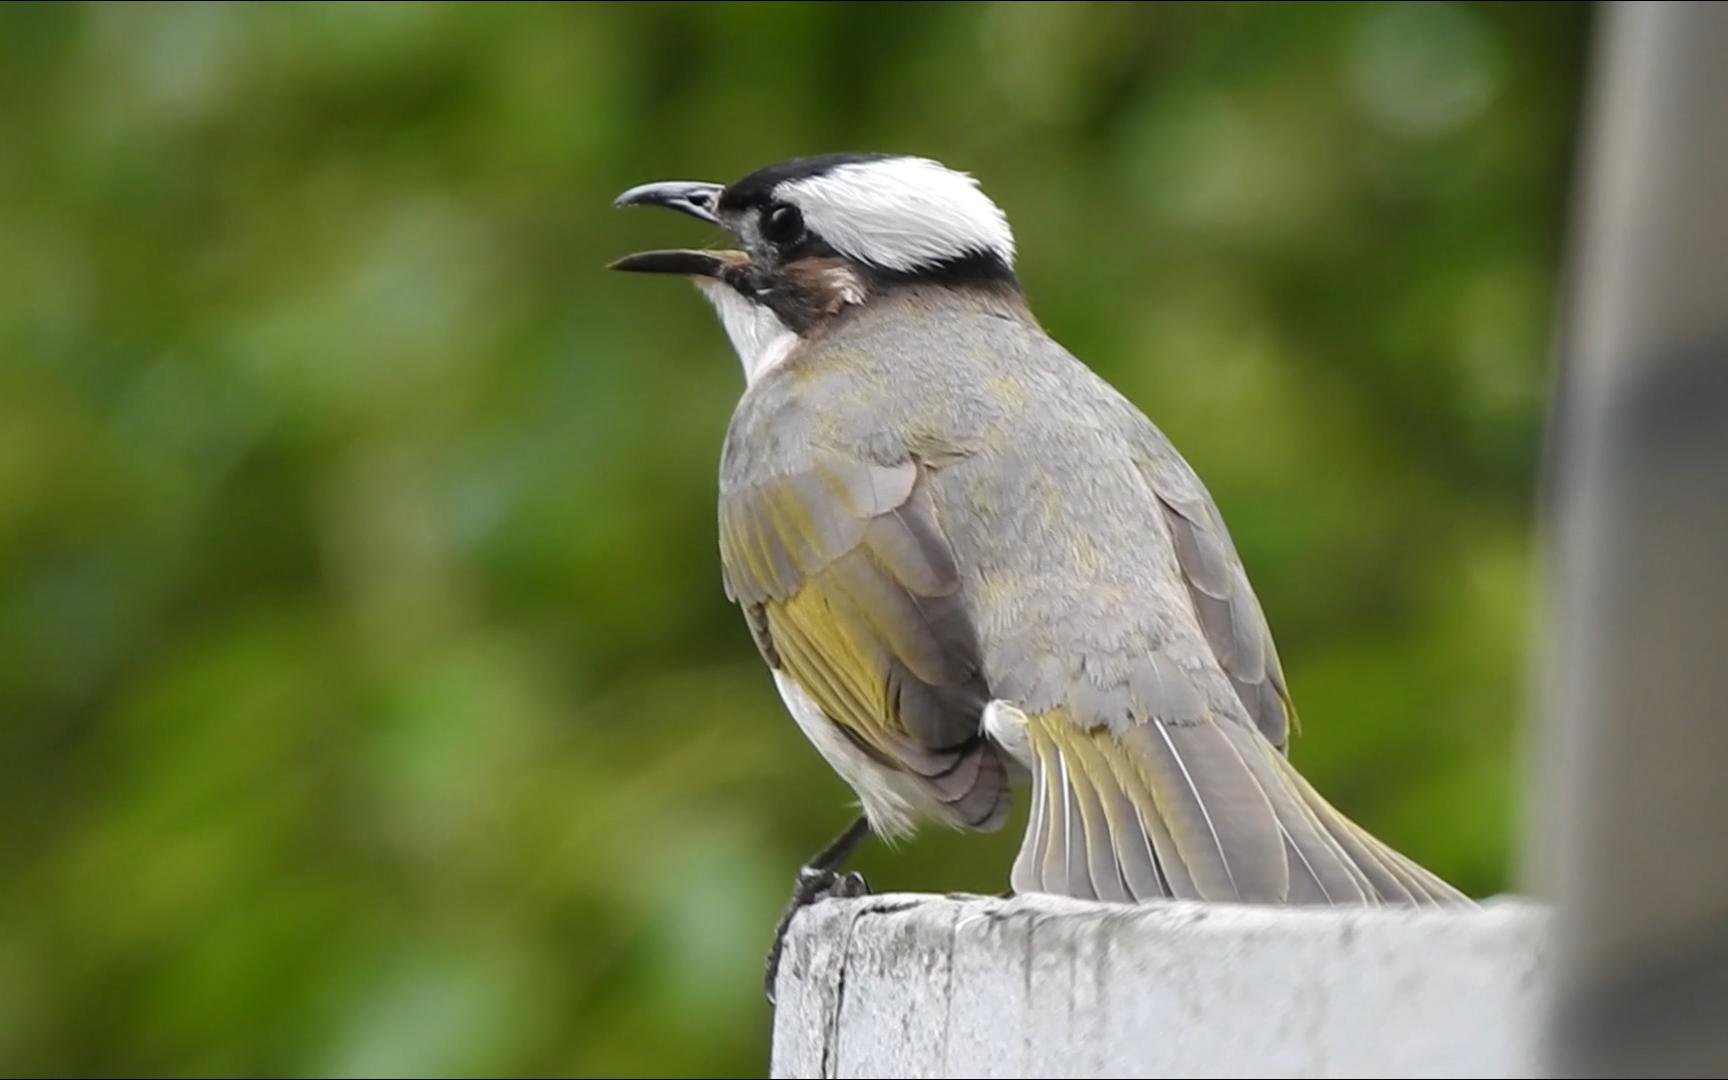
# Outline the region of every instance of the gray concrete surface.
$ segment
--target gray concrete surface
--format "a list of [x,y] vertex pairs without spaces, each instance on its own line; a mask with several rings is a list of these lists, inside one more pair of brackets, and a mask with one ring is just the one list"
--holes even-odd
[[772,1063],[773,1077],[1519,1077],[1536,1075],[1545,992],[1546,912],[1531,903],[1508,898],[1489,901],[1479,911],[1311,910],[1187,904],[1127,907],[1032,896],[1010,899],[890,895],[821,903],[800,914],[790,932],[777,992]]

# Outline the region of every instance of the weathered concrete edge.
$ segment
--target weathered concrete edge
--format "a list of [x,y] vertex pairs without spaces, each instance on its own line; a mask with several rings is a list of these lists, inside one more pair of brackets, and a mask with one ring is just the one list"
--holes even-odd
[[[801,914],[790,930],[777,992],[772,1067],[773,1077],[869,1075],[1142,1075],[1158,1069],[1184,1069],[1186,1075],[1234,1075],[1243,1065],[1282,1069],[1282,1075],[1353,1075],[1352,1070],[1403,1069],[1402,1075],[1528,1075],[1535,1063],[1538,1011],[1543,1002],[1548,913],[1543,906],[1517,897],[1496,897],[1474,910],[1330,909],[1172,903],[1128,907],[1039,896],[1007,898],[886,894],[816,905]],[[1291,1028],[1300,1036],[1256,1049],[1228,1005],[1256,994],[1269,995],[1263,1023]],[[1168,1013],[1181,1038],[1162,1031],[1153,1045],[1138,1035]]]

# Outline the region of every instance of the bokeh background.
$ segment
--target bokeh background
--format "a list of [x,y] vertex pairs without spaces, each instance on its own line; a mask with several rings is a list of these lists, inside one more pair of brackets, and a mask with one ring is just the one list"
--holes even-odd
[[[1325,792],[1369,827],[1480,896],[1514,887],[1537,494],[1555,300],[1589,10],[1585,4],[13,4],[0,10],[0,1068],[10,1074],[334,1075],[762,1075],[771,1016],[759,993],[760,960],[797,863],[848,821],[850,797],[788,721],[718,578],[713,499],[718,450],[741,376],[704,302],[681,283],[606,274],[619,253],[713,239],[695,221],[609,207],[613,194],[646,179],[730,179],[778,158],[842,148],[927,153],[978,175],[1017,225],[1025,287],[1049,329],[1149,411],[1198,467],[1226,514],[1274,625],[1306,729],[1292,752]],[[876,889],[1002,891],[1024,809],[997,837],[935,833],[858,860]]]

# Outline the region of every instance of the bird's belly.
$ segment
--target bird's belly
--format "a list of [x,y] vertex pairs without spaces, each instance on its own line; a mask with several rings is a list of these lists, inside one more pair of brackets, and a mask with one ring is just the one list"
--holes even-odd
[[816,750],[857,795],[874,832],[889,838],[911,835],[920,820],[943,815],[943,807],[912,777],[881,765],[856,746],[797,683],[780,671],[773,671],[774,680],[787,709]]

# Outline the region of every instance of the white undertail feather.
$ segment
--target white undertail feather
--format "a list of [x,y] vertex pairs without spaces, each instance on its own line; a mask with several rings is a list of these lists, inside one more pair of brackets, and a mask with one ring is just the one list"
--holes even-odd
[[779,319],[769,307],[746,298],[730,286],[713,279],[696,279],[697,286],[715,307],[726,334],[741,362],[747,383],[752,383],[785,359],[799,341],[798,336]]
[[1052,786],[1044,770],[1045,766],[1033,752],[1026,713],[1011,702],[999,699],[987,703],[982,715],[982,726],[987,737],[1033,774],[1031,805],[1026,834],[1011,869],[1010,882],[1015,891],[1023,893],[1037,891],[1040,874],[1034,863],[1045,851],[1044,832],[1047,826],[1047,804]]
[[1034,767],[1035,761],[1027,731],[1027,717],[1021,709],[1007,701],[997,699],[990,702],[983,711],[982,722],[986,734],[1014,758],[1029,768]]
[[842,165],[822,174],[783,183],[775,195],[799,207],[809,228],[846,257],[903,273],[967,255],[996,254],[1011,268],[1014,256],[1014,238],[1004,213],[979,187],[972,177],[925,158],[899,157]]

